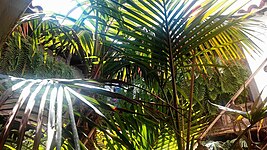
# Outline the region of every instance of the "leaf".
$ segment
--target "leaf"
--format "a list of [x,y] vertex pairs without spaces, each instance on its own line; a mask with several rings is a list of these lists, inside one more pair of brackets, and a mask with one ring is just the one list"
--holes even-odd
[[19,150],[20,148],[21,150],[23,140],[24,138],[26,128],[28,124],[29,118],[33,109],[36,99],[36,97],[39,92],[42,88],[43,86],[47,84],[47,80],[43,80],[43,81],[39,83],[38,87],[32,92],[28,100],[28,102],[25,109],[24,114],[22,118],[21,124],[19,128],[19,138],[17,146]]
[[43,114],[45,109],[45,105],[47,98],[50,88],[53,83],[52,79],[47,85],[45,90],[42,96],[39,108],[38,116],[37,121],[38,123],[36,127],[36,133],[34,139],[34,144],[33,149],[38,149],[39,147],[40,142],[42,134],[42,127],[44,116]]
[[17,102],[14,107],[8,120],[5,125],[3,130],[0,136],[1,136],[0,139],[0,147],[3,147],[4,145],[4,143],[8,136],[12,126],[15,119],[16,115],[18,112],[20,108],[26,100],[27,99],[29,95],[31,90],[30,90],[31,88],[36,82],[33,81],[27,85],[22,91]]
[[79,139],[78,132],[76,126],[75,119],[73,111],[74,111],[73,108],[71,99],[69,91],[65,88],[67,87],[64,87],[64,91],[65,95],[68,105],[69,111],[68,111],[70,116],[70,120],[73,133],[73,137],[75,145],[75,149],[78,149],[76,150],[80,149]]
[[[4,91],[5,92],[1,95],[0,100],[0,106],[2,106],[5,101],[6,99],[7,101],[7,99],[13,92],[14,91],[18,89],[27,83],[27,81],[19,81],[21,82],[14,84],[16,85],[12,85],[12,87]],[[7,81],[9,80],[5,80],[3,82]]]
[[82,101],[83,102],[93,109],[97,114],[103,117],[105,117],[98,109],[89,102],[83,97],[81,95],[70,88],[68,87],[66,87],[67,90]]
[[63,87],[61,86],[59,86],[57,93],[57,97],[56,102],[57,100],[57,104],[56,107],[57,105],[56,111],[57,109],[56,116],[56,127],[55,125],[56,131],[55,139],[56,141],[56,147],[58,150],[61,149],[62,141],[61,143],[62,137],[62,124],[63,126],[62,120],[62,116],[63,98],[64,95],[63,91]]
[[225,111],[239,114],[247,118],[248,114],[248,113],[243,111],[237,110],[232,109],[224,106],[222,106],[212,103],[209,101],[210,104],[217,107],[218,108]]
[[50,99],[49,112],[48,120],[47,129],[48,127],[47,132],[47,137],[46,150],[51,150],[49,149],[53,148],[53,142],[56,129],[54,128],[56,128],[56,124],[55,109],[56,108],[55,105],[56,103],[55,102],[57,98],[58,87],[55,84],[51,92],[50,98],[49,101]]

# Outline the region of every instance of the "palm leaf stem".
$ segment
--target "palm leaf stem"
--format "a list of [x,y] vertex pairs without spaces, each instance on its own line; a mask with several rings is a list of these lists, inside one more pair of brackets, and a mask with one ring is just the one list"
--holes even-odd
[[239,141],[245,133],[247,133],[248,130],[249,132],[249,128],[250,130],[253,126],[253,125],[257,123],[256,121],[255,123],[248,126],[237,138],[234,142],[229,149],[230,150],[234,149],[234,146],[238,143],[236,142],[240,142]]
[[[169,30],[169,25],[167,13],[166,3],[167,2],[163,1],[164,9],[164,13],[165,21],[164,19],[165,25],[165,29],[167,38],[169,54],[169,61],[171,72],[172,85],[173,95],[173,102],[174,106],[176,109],[178,108],[179,100],[177,91],[176,78],[175,68],[173,58],[173,51],[172,46],[173,48],[171,41],[171,36]],[[180,133],[180,125],[179,121],[180,119],[178,111],[175,111],[176,123],[175,125],[178,132],[179,131]],[[177,135],[176,133],[176,137],[178,148],[179,149],[183,149],[182,146],[181,135]]]
[[34,139],[34,145],[33,149],[36,150],[37,150],[40,143],[41,137],[42,136],[41,133],[42,135],[41,129],[42,131],[42,126],[44,117],[43,115],[45,108],[45,104],[49,90],[51,86],[52,82],[51,80],[48,84],[42,97],[39,109],[38,118],[37,122],[38,122],[36,129],[36,133]]
[[193,60],[192,64],[193,64],[191,72],[190,91],[190,95],[189,100],[190,98],[189,106],[188,119],[187,124],[188,122],[187,131],[187,137],[186,142],[187,142],[186,146],[186,150],[189,150],[190,142],[190,134],[191,136],[190,132],[191,128],[192,110],[193,100],[194,95],[193,91],[194,93],[194,82],[195,76],[194,78],[195,70],[195,61],[194,52],[193,54]]
[[78,132],[76,126],[75,120],[72,103],[69,91],[67,91],[67,90],[64,86],[64,91],[66,96],[67,104],[68,102],[69,113],[71,121],[71,125],[74,137],[74,143],[75,149],[80,149],[79,140]]

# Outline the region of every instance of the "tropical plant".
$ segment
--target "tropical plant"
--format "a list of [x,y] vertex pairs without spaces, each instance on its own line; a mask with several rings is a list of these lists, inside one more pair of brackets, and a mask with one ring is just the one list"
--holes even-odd
[[[206,73],[206,69],[208,65],[217,65],[217,59],[219,59],[226,65],[228,60],[244,58],[240,47],[245,45],[254,47],[253,42],[248,39],[246,35],[246,29],[242,27],[242,22],[247,16],[238,17],[237,19],[228,18],[238,10],[235,10],[227,15],[222,15],[234,1],[204,1],[200,5],[198,1],[162,1],[125,1],[121,2],[111,1],[110,3],[116,6],[116,9],[102,5],[98,2],[95,2],[100,6],[99,13],[104,13],[118,22],[110,25],[111,31],[105,34],[116,43],[107,43],[116,50],[118,55],[121,59],[114,58],[105,64],[114,63],[114,68],[109,67],[107,72],[117,72],[123,69],[119,64],[123,64],[127,70],[128,66],[134,68],[129,70],[139,69],[141,76],[148,82],[154,82],[153,86],[149,87],[152,89],[169,104],[173,105],[175,109],[164,110],[170,116],[172,121],[167,123],[175,132],[178,149],[188,149],[194,139],[205,126],[207,119],[198,112],[205,109],[198,106],[198,99],[193,100],[194,82],[197,73]],[[181,81],[191,80],[190,95],[184,95],[181,86]],[[113,12],[108,14],[106,9]],[[104,66],[103,70],[106,70]]]
[[[12,113],[3,129],[0,142],[2,147],[6,139],[11,136],[10,131],[11,127],[10,123],[17,119],[23,122],[15,130],[20,134],[16,147],[21,148],[24,137],[30,114],[34,114],[35,104],[43,106],[38,110],[47,110],[47,113],[53,115],[43,125],[35,120],[33,124],[36,134],[34,142],[35,149],[39,146],[41,131],[51,130],[56,120],[56,131],[44,133],[44,136],[54,137],[59,140],[64,130],[63,141],[56,143],[57,150],[63,145],[79,148],[79,140],[85,144],[96,129],[103,134],[102,139],[102,146],[111,149],[189,149],[196,142],[196,138],[206,126],[209,120],[209,115],[202,115],[206,111],[199,99],[193,97],[195,78],[208,73],[207,68],[219,68],[218,58],[224,66],[230,61],[244,58],[242,47],[246,50],[247,46],[257,51],[257,47],[247,36],[248,31],[244,22],[249,15],[231,17],[238,9],[228,12],[228,8],[236,1],[221,0],[171,1],[162,0],[158,1],[129,0],[123,1],[107,0],[83,0],[75,8],[84,10],[78,19],[67,16],[57,15],[48,16],[44,14],[26,16],[18,23],[24,32],[31,28],[34,50],[39,45],[44,46],[44,50],[53,49],[54,54],[65,53],[67,62],[70,62],[73,53],[78,52],[87,66],[86,76],[100,81],[100,83],[77,80],[51,79],[45,80],[28,80],[6,76],[2,76],[4,83],[14,80],[16,84],[12,83],[8,84],[6,92],[2,96],[2,107],[14,99],[8,95],[17,90],[21,92],[15,99],[15,108],[8,110]],[[71,20],[73,24],[66,26],[61,25],[54,19],[60,17],[65,20]],[[72,100],[76,103],[74,99],[69,99],[71,93],[87,105],[79,103],[72,109]],[[190,82],[190,92],[186,93],[182,87],[184,81]],[[113,88],[118,87],[122,90],[113,92],[103,88],[105,84]],[[22,120],[18,112],[20,107],[25,109]],[[89,122],[94,130],[85,131],[84,124],[88,126]],[[93,109],[97,116],[93,120],[89,117]],[[47,138],[47,148],[54,144]],[[47,96],[52,96],[46,100],[49,106],[44,105]],[[79,90],[81,94],[76,93],[72,88]],[[72,127],[72,132],[68,132],[67,127]],[[37,116],[42,116],[44,112],[40,111]],[[85,139],[77,139],[77,134]],[[53,116],[55,109],[58,116]],[[78,131],[76,132],[75,123],[77,123]],[[28,93],[30,89],[37,92]],[[94,105],[98,106],[103,109],[99,110]],[[112,97],[108,100],[103,96]],[[61,105],[64,100],[67,105]],[[62,117],[62,110],[66,116]],[[119,100],[115,103],[110,100]],[[37,98],[42,98],[39,103]],[[92,110],[88,110],[88,105]],[[74,135],[73,142],[71,136]],[[22,25],[26,23],[27,27]]]
[[[245,81],[248,79],[249,73],[248,68],[246,68],[242,63],[240,64],[230,64],[226,67],[221,67],[216,70],[217,69],[211,68],[207,68],[207,73],[209,74],[200,74],[196,75],[195,81],[194,84],[194,98],[201,102],[201,105],[206,108],[206,114],[217,115],[217,111],[213,107],[209,106],[211,105],[207,102],[210,101],[217,104],[224,105],[228,102],[231,97],[235,94],[239,87],[243,86]],[[248,91],[246,88],[244,92],[240,95],[236,101],[236,104],[240,104],[245,103],[248,97]],[[189,95],[190,89],[190,82],[186,81],[185,81],[183,82],[182,83],[181,88],[185,91],[186,95]],[[213,72],[216,71],[215,73]]]
[[40,49],[33,50],[32,42],[32,38],[28,36],[23,37],[17,32],[13,32],[13,34],[8,38],[6,43],[0,51],[2,55],[1,54],[0,68],[1,72],[7,74],[19,77],[34,78],[74,78],[74,69],[72,68],[61,60],[60,60],[59,56],[55,57],[47,55],[44,62],[44,59],[42,49],[38,47]]
[[[11,76],[1,75],[2,81],[1,89],[3,90],[1,97],[0,111],[3,117],[2,120],[7,123],[1,125],[1,147],[9,148],[15,146],[12,148],[20,149],[24,147],[36,149],[45,146],[47,150],[56,146],[58,150],[61,147],[68,147],[68,149],[80,149],[83,144],[79,142],[78,133],[81,138],[83,134],[89,134],[82,132],[86,129],[81,128],[80,124],[83,122],[91,123],[92,128],[100,125],[90,119],[85,113],[83,104],[87,106],[86,113],[92,113],[92,111],[103,118],[104,123],[99,129],[106,134],[113,138],[113,142],[118,142],[124,145],[118,146],[123,148],[133,149],[132,142],[127,140],[130,136],[122,131],[126,130],[118,129],[117,125],[113,122],[112,117],[106,118],[98,108],[103,108],[109,112],[113,112],[115,116],[119,115],[118,112],[127,112],[127,109],[113,106],[103,102],[100,97],[97,101],[94,97],[89,97],[90,93],[96,93],[113,98],[118,98],[134,104],[140,105],[139,108],[144,107],[148,109],[147,112],[154,112],[152,107],[141,103],[141,101],[131,99],[123,95],[106,90],[98,83],[94,81],[84,80],[78,79],[74,80],[60,79],[46,79],[42,80],[38,79],[35,80],[31,79],[16,78]],[[157,115],[153,115],[155,120],[163,118],[162,113]],[[76,93],[76,89],[80,89],[83,94]],[[135,112],[130,112],[132,117],[134,117]],[[75,105],[79,105],[79,109],[75,109]],[[88,106],[92,109],[88,111]],[[77,122],[75,119],[75,115],[78,120]],[[105,126],[110,127],[106,130]],[[94,105],[98,105],[97,109]],[[54,138],[57,142],[53,142]],[[79,130],[77,131],[76,124]],[[136,135],[136,138],[141,136]]]
[[[235,142],[236,139],[232,139],[234,140],[228,140],[224,142],[213,141],[209,141],[205,142],[205,146],[210,150],[229,150],[234,142]],[[235,146],[235,149],[248,149],[248,146],[246,141],[242,139],[242,141],[240,138],[240,146],[239,144],[236,148]]]
[[[244,111],[237,110],[222,106],[212,103],[211,104],[222,110],[229,112],[238,114],[239,115],[237,119],[237,120],[241,120],[244,118],[248,119],[248,120],[250,124],[248,124],[244,131],[241,132],[230,148],[231,149],[233,149],[242,137],[257,123],[261,124],[258,126],[262,127],[263,119],[266,118],[266,113],[267,109],[266,105],[267,101],[267,98],[265,98],[262,102],[261,97],[261,95],[263,91],[262,89],[262,91],[257,98],[253,103],[251,107],[252,108],[246,108],[246,112]],[[267,147],[267,144],[262,146],[264,147],[263,149]],[[248,144],[250,148],[251,150],[251,145]],[[262,142],[261,144],[263,144]]]

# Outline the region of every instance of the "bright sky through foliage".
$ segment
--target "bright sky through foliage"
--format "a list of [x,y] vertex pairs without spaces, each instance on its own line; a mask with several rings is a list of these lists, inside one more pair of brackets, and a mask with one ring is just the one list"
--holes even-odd
[[[41,6],[43,8],[44,12],[55,13],[61,14],[64,15],[68,14],[68,12],[74,8],[77,4],[77,0],[33,0],[32,5],[35,6]],[[78,18],[82,12],[82,10],[80,9],[74,9],[76,10],[69,14],[69,17],[76,18]]]
[[[39,5],[40,6],[45,10],[43,11],[49,12],[53,12],[66,15],[70,10],[76,6],[77,2],[81,2],[81,0],[33,0],[32,5],[33,3],[33,6]],[[247,10],[248,7],[253,4],[259,5],[259,4],[261,0],[237,0],[237,2],[230,8],[235,9],[238,7],[243,3],[250,1],[245,7],[244,5],[244,9]],[[82,12],[80,9],[76,9],[70,16],[76,18],[74,17],[78,17],[81,13]],[[220,0],[218,0],[219,3]]]
[[77,3],[76,0],[33,0],[32,5],[34,6],[38,5],[42,7],[44,10],[44,11],[60,13],[61,14],[67,14],[69,10],[70,11]]

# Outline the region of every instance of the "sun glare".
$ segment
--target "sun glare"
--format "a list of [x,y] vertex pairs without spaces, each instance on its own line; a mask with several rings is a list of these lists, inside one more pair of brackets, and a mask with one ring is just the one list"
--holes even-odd
[[[77,5],[77,1],[75,0],[33,0],[32,3],[33,6],[41,6],[43,8],[44,12],[62,14],[62,15],[66,15]],[[68,15],[70,16],[68,17],[77,18],[81,15],[82,11],[82,10],[78,8],[79,9],[76,9]]]

